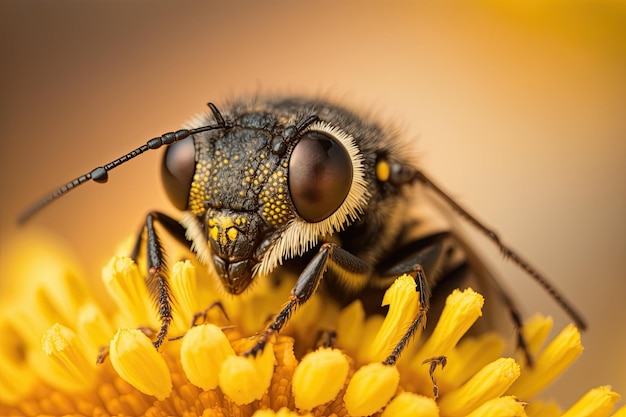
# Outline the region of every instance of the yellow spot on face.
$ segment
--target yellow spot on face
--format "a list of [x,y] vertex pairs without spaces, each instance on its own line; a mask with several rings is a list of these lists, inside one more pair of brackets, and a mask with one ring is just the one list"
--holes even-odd
[[389,165],[387,161],[382,160],[377,163],[376,168],[376,175],[379,181],[383,181],[384,182],[388,180],[390,175],[390,169]]
[[218,241],[219,237],[219,230],[217,226],[214,226],[210,228],[210,236],[212,240],[217,241]]
[[236,228],[232,227],[227,230],[227,236],[229,239],[229,240],[233,241],[237,238],[238,232],[238,231]]

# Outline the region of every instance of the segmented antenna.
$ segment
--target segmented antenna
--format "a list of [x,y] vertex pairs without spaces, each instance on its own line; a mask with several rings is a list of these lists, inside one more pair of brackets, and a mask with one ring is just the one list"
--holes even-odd
[[215,106],[210,103],[209,105],[218,124],[205,126],[192,129],[182,129],[175,132],[169,132],[155,138],[149,140],[143,145],[139,147],[127,154],[103,166],[98,167],[87,173],[67,183],[33,205],[28,209],[22,213],[18,219],[18,224],[23,224],[27,221],[35,214],[54,201],[80,185],[90,180],[100,183],[105,183],[108,179],[108,171],[124,163],[149,150],[159,149],[161,147],[184,139],[194,134],[217,129],[221,129],[229,127]]
[[418,171],[408,172],[410,171],[401,172],[398,170],[394,174],[400,178],[404,175],[403,181],[412,180],[420,181],[431,189],[438,195],[455,211],[463,218],[484,234],[499,247],[505,259],[509,259],[528,274],[546,290],[557,304],[561,307],[580,329],[584,330],[587,326],[583,318],[572,306],[542,274],[527,261],[514,251],[503,243],[495,232],[473,216],[422,172]]

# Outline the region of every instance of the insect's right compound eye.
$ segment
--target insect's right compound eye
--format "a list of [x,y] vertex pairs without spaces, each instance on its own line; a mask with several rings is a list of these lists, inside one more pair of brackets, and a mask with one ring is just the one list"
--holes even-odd
[[161,176],[165,191],[168,197],[174,206],[180,210],[186,210],[188,207],[189,195],[195,170],[195,146],[192,136],[168,146],[165,152],[161,169]]
[[347,151],[341,143],[327,133],[312,130],[304,133],[294,149],[289,162],[289,189],[292,200],[298,214],[305,220],[312,223],[324,220],[334,213],[343,203],[350,190],[353,172],[352,161]]

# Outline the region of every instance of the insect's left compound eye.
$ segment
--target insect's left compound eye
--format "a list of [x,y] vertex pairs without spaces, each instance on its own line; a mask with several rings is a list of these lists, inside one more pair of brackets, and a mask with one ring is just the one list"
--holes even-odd
[[294,148],[289,163],[289,191],[294,205],[299,216],[310,223],[322,221],[331,215],[340,207],[350,191],[353,174],[353,169],[350,156],[344,146],[330,135],[317,131],[311,130],[304,133]]
[[195,146],[192,136],[172,144],[167,148],[163,158],[161,170],[161,176],[165,191],[168,197],[174,206],[180,210],[186,210],[188,206],[189,195],[195,170]]

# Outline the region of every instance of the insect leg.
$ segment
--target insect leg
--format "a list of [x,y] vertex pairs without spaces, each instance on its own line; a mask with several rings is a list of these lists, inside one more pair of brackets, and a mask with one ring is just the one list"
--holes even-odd
[[248,355],[255,355],[261,352],[271,336],[279,332],[285,325],[297,307],[304,303],[314,294],[329,266],[340,280],[348,281],[353,286],[365,286],[370,269],[364,262],[336,244],[332,243],[323,243],[318,252],[307,265],[297,280],[292,290],[289,301],[273,319],[257,340],[254,346],[243,354]]
[[425,326],[426,320],[426,314],[430,305],[431,288],[434,284],[433,280],[427,279],[425,268],[429,271],[429,276],[436,276],[446,269],[445,260],[449,253],[447,250],[449,241],[447,234],[441,233],[411,242],[397,252],[399,254],[406,254],[408,248],[416,251],[400,259],[396,258],[397,263],[384,270],[381,275],[381,282],[388,282],[400,275],[405,273],[413,276],[416,282],[415,290],[419,292],[419,311],[407,330],[388,357],[383,360],[383,364],[394,365],[407,344],[420,326]]
[[172,296],[168,282],[164,250],[154,226],[157,222],[161,225],[174,237],[178,240],[190,246],[190,242],[185,237],[185,230],[183,226],[174,219],[162,213],[155,211],[151,211],[146,217],[146,221],[140,232],[132,253],[131,257],[136,260],[143,242],[143,233],[145,229],[146,235],[145,239],[146,247],[147,269],[148,273],[147,280],[148,289],[157,307],[161,325],[153,344],[157,348],[162,344],[167,335],[170,324],[172,320]]

